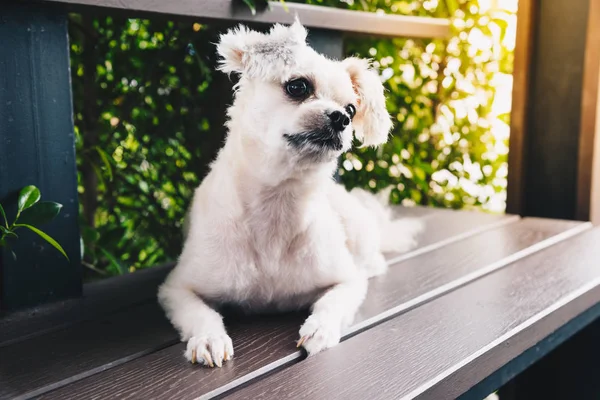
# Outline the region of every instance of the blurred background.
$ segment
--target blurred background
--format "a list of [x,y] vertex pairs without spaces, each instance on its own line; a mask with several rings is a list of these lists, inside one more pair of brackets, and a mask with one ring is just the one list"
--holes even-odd
[[[224,140],[225,107],[231,103],[231,80],[215,70],[217,58],[214,44],[227,26],[209,26],[192,21],[175,23],[160,17],[151,20],[71,15],[69,27],[81,220],[86,281],[128,273],[176,259],[182,246],[181,224],[192,195]],[[339,174],[345,187],[363,187],[374,192],[392,185],[391,202],[395,204],[478,209],[501,214],[505,207],[513,54],[515,43],[517,0],[311,0],[298,2],[348,9],[406,15],[451,18],[453,35],[447,39],[426,40],[350,37],[345,40],[345,54],[372,58],[388,91],[388,109],[394,120],[393,138],[379,149],[353,149],[341,158]]]

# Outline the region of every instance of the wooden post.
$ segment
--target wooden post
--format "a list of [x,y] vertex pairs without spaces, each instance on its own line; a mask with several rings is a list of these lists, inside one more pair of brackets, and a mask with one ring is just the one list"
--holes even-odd
[[333,59],[340,60],[344,57],[343,37],[343,33],[338,31],[330,31],[319,29],[309,29],[308,44],[319,53],[326,55]]
[[586,0],[563,1],[559,0],[521,0],[519,4],[510,145],[507,212],[529,216],[589,220],[591,216],[590,210],[596,204],[591,200],[594,192],[600,202],[600,194],[593,189],[600,179],[592,166],[594,162],[595,137],[598,102],[598,75],[600,71],[600,29],[596,22],[600,16],[598,1]]
[[76,172],[66,12],[60,7],[16,2],[4,2],[0,8],[0,203],[6,206],[9,219],[14,217],[16,210],[16,195],[22,186],[35,185],[40,188],[43,200],[55,201],[63,204],[63,209],[54,221],[39,227],[62,245],[70,259],[70,263],[49,244],[34,234],[21,229],[13,248],[17,256],[16,262],[6,250],[0,256],[0,308],[10,310],[81,294],[80,247],[78,221],[77,177]]
[[577,203],[576,218],[583,220],[590,220],[595,224],[600,224],[600,117],[600,89],[600,24],[600,2],[591,0],[589,6],[589,13],[587,27],[583,79],[583,87],[581,111],[581,125],[579,137],[579,150]]
[[525,178],[525,162],[527,155],[526,136],[528,125],[528,116],[530,96],[530,77],[532,61],[534,40],[534,26],[536,15],[537,0],[520,0],[517,16],[517,31],[513,70],[513,84],[512,103],[508,165],[507,212],[515,214],[523,214],[524,210]]

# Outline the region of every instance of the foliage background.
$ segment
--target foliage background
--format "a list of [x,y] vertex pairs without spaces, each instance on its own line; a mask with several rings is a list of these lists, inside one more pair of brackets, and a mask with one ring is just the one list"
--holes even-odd
[[[231,81],[214,70],[216,59],[214,44],[224,27],[209,27],[200,23],[70,15],[71,54],[83,239],[85,246],[84,258],[88,279],[131,272],[177,258],[181,244],[181,223],[194,188],[198,185],[224,139],[224,109],[231,101]],[[452,36],[446,39],[424,40],[409,39],[347,38],[345,54],[372,58],[388,90],[388,108],[395,122],[392,140],[380,149],[355,149],[344,156],[340,170],[342,181],[348,187],[361,186],[375,191],[392,185],[391,202],[458,208],[475,207],[494,212],[503,212],[506,186],[512,58],[516,28],[516,0],[308,0],[307,3],[367,11],[452,18]]]

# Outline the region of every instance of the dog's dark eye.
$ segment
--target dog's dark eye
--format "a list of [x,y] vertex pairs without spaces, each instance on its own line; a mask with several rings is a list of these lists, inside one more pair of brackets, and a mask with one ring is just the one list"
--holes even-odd
[[345,109],[346,111],[349,115],[351,119],[355,116],[356,112],[356,108],[354,105],[350,104],[348,105],[347,105]]
[[302,78],[298,78],[290,81],[286,83],[285,88],[287,94],[291,97],[296,99],[300,99],[306,97],[310,94],[310,84],[306,79]]

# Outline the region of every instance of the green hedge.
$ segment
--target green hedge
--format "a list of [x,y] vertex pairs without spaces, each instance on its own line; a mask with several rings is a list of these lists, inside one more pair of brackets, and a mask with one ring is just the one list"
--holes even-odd
[[[217,31],[199,23],[105,17],[94,18],[71,15],[70,33],[82,224],[88,278],[125,273],[177,258],[181,245],[181,222],[192,194],[223,141],[224,106],[230,102],[231,81],[215,72]],[[507,107],[510,91],[516,13],[508,7],[515,1],[495,1],[506,8],[489,9],[492,0],[402,1],[364,0],[357,1],[313,0],[308,3],[379,12],[452,18],[452,38],[435,40],[352,38],[346,40],[346,54],[372,58],[379,69],[388,91],[388,107],[395,120],[393,136],[388,144],[378,149],[355,149],[344,156],[340,171],[344,185],[378,190],[393,185],[391,199],[394,203],[419,204],[453,208],[476,207],[497,212],[503,211],[506,187],[508,131]]]

